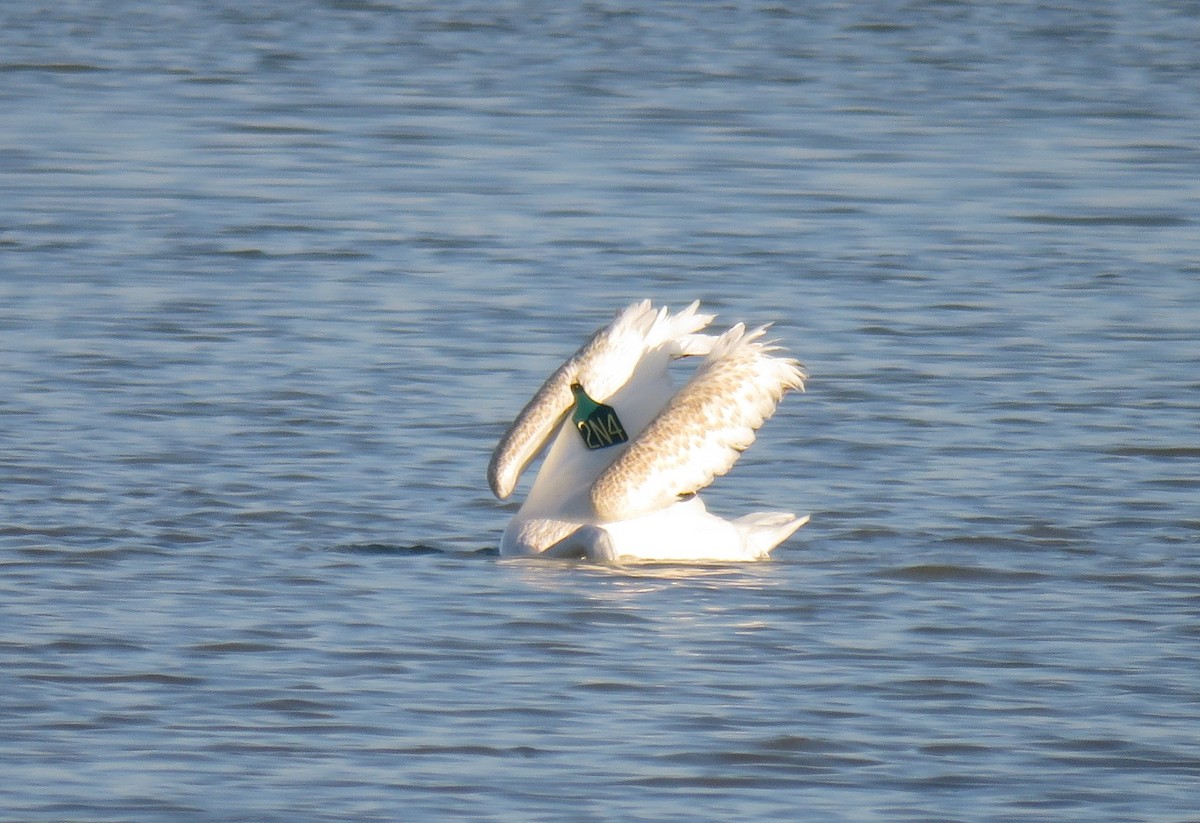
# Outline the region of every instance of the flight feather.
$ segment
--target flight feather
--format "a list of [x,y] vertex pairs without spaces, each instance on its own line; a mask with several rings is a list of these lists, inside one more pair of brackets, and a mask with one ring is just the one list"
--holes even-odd
[[546,444],[574,403],[571,384],[582,383],[590,395],[598,401],[606,399],[627,381],[646,352],[664,347],[672,357],[707,353],[714,337],[698,333],[713,320],[713,315],[700,313],[698,301],[673,315],[665,308],[655,309],[649,299],[633,304],[617,314],[613,321],[600,329],[573,355],[550,376],[515,419],[494,450],[487,472],[489,485],[496,497],[503,499],[511,494],[524,470]]
[[739,323],[716,340],[702,365],[691,379],[616,460],[597,478],[590,491],[592,507],[601,521],[620,521],[655,511],[707,486],[714,478],[727,472],[745,449],[754,442],[757,430],[772,414],[786,391],[803,388],[805,375],[796,360],[775,356],[779,348],[761,340],[767,327],[748,331]]

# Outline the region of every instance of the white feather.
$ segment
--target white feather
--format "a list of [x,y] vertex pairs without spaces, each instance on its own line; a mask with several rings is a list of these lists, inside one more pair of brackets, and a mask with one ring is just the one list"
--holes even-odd
[[520,413],[497,445],[488,468],[489,485],[496,496],[502,499],[510,495],[524,470],[543,448],[570,408],[573,400],[570,388],[572,383],[583,383],[592,397],[604,401],[627,382],[648,352],[661,351],[672,357],[708,352],[704,342],[709,337],[695,333],[709,324],[714,316],[698,313],[698,301],[672,317],[665,308],[656,311],[646,299],[630,306],[618,314],[610,324],[598,330],[589,341],[552,374]]
[[[520,414],[496,448],[487,472],[493,492],[501,499],[511,493],[525,467],[550,441],[550,449],[524,504],[504,532],[501,554],[539,554],[644,560],[740,560],[761,558],[806,521],[785,513],[755,514],[730,522],[710,514],[693,494],[729,470],[786,391],[803,387],[804,375],[793,360],[775,356],[777,348],[760,340],[766,327],[748,333],[740,323],[719,337],[699,333],[714,318],[698,312],[698,302],[675,314],[644,301],[628,307],[555,371]],[[574,403],[570,387],[578,382],[592,398],[615,408],[629,437],[628,444],[588,450],[573,426],[565,420]],[[676,394],[666,367],[673,358],[705,355],[697,374]]]
[[795,361],[772,356],[776,348],[760,341],[767,327],[747,333],[743,324],[737,324],[716,341],[700,369],[627,449],[596,480],[591,491],[591,502],[601,521],[619,521],[653,512],[707,486],[715,477],[726,473],[755,439],[757,429],[773,414],[780,399],[790,389],[803,389],[804,375]]

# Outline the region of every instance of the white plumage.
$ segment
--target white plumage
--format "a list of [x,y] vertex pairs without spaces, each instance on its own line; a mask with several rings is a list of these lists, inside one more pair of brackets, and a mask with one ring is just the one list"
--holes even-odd
[[[675,314],[644,301],[629,306],[553,373],[520,414],[498,444],[488,469],[489,484],[498,498],[508,498],[526,466],[550,443],[549,451],[526,500],[507,527],[501,542],[501,554],[588,558],[599,561],[720,561],[761,559],[808,520],[788,513],[755,513],[729,522],[708,512],[696,494],[732,466],[787,391],[802,388],[805,376],[796,361],[776,355],[780,349],[762,340],[766,327],[748,331],[740,323],[718,336],[700,333],[714,319],[694,304]],[[676,393],[666,368],[673,359],[703,355],[704,359],[692,378]],[[589,436],[592,420],[571,419],[589,414],[610,416],[604,437]]]

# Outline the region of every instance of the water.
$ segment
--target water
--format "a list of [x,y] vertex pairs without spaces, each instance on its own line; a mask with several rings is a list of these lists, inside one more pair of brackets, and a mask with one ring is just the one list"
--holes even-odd
[[[0,732],[0,816],[7,820],[220,821],[444,820],[1199,820],[1200,509],[1197,504],[1200,339],[1200,8],[1194,3],[595,4],[326,2],[12,3],[0,12]],[[768,322],[813,373],[807,395],[789,397],[748,455],[708,496],[719,511],[790,507],[814,519],[766,565],[619,569],[499,560],[492,552],[514,505],[493,502],[482,478],[491,446],[540,380],[616,309],[643,296],[680,306],[698,297],[728,321]]]

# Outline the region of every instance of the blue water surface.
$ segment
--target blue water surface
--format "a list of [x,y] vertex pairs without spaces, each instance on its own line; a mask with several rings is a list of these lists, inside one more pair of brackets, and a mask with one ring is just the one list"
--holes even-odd
[[[34,0],[0,7],[0,820],[19,821],[696,821],[1200,821],[1200,439],[1200,8],[1193,2],[440,3],[351,0],[63,3]],[[715,510],[791,509],[814,517],[765,564],[618,568],[498,559],[494,547],[518,502],[495,502],[483,478],[491,447],[543,378],[619,308],[645,296],[678,308],[698,298],[724,322],[766,323],[812,374],[806,395],[790,395],[736,468],[706,494]]]

